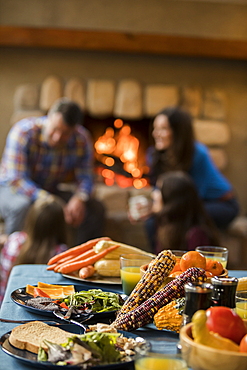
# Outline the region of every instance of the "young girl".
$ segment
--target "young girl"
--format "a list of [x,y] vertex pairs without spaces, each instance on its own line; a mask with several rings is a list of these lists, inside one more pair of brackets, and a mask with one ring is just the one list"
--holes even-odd
[[181,171],[175,171],[161,175],[157,181],[157,189],[153,191],[153,205],[152,210],[156,217],[156,254],[165,249],[170,249],[193,250],[198,246],[205,245],[218,245],[218,240],[217,233],[211,221],[205,211],[202,203],[198,196],[197,191],[192,180],[189,175]]
[[63,209],[60,199],[53,196],[49,196],[44,199],[39,199],[33,203],[26,217],[24,231],[15,232],[9,236],[2,249],[0,263],[1,268],[0,275],[1,279],[0,292],[0,304],[1,304],[4,294],[10,272],[13,266],[19,264],[46,264],[52,256],[66,250],[67,248],[67,235],[66,226]]

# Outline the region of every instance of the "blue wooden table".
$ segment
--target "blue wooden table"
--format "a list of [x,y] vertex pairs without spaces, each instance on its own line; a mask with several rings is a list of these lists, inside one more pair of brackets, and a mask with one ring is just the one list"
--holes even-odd
[[[14,320],[34,320],[45,319],[45,316],[33,313],[18,305],[13,302],[10,297],[12,291],[24,287],[28,284],[33,285],[37,285],[38,281],[54,284],[78,284],[78,282],[65,278],[61,274],[57,274],[52,271],[46,271],[46,265],[20,265],[14,267],[11,273],[3,302],[0,311],[0,318]],[[155,352],[168,353],[176,353],[177,348],[176,347],[179,337],[177,333],[166,331],[159,331],[152,323],[145,328],[141,328],[133,332],[134,333],[145,338],[151,342],[152,348]],[[0,369],[17,370],[27,370],[36,367],[30,367],[11,357],[0,350]],[[115,292],[122,293],[121,285],[107,285],[100,284],[96,285],[79,283],[86,290],[94,288],[106,289]],[[0,322],[0,336],[10,331],[19,324],[6,323]],[[241,277],[247,275],[247,271],[229,271],[229,276]],[[133,370],[133,366],[127,365],[125,369]],[[92,324],[96,322],[91,320],[87,323]]]

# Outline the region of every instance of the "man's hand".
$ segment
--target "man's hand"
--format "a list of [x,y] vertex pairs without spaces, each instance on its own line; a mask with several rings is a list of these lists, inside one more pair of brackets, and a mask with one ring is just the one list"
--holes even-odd
[[80,225],[83,221],[85,216],[85,211],[86,207],[84,202],[76,196],[73,196],[69,201],[65,207],[64,210],[64,214],[66,223],[74,227],[76,227]]

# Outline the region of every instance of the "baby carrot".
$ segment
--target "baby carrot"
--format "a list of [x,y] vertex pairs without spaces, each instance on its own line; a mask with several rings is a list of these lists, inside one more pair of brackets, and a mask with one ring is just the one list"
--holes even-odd
[[95,269],[93,265],[89,265],[86,267],[82,267],[79,271],[79,277],[83,279],[93,276],[95,272]]
[[66,262],[67,261],[71,260],[74,257],[70,256],[69,256],[62,258],[62,259],[55,263],[51,265],[47,266],[47,270],[49,271],[54,270],[54,272],[58,265],[62,265],[61,264]]
[[[69,260],[68,262],[72,262],[79,260],[86,259],[90,257],[95,255],[97,253],[93,250],[95,249],[91,249],[77,256],[70,259]],[[66,263],[67,263],[67,261],[64,261],[63,264]]]
[[[60,260],[65,258],[66,257],[73,257],[78,256],[81,252],[79,249],[80,247],[83,251],[83,248],[85,251],[91,248],[93,248],[92,247],[88,245],[86,246],[79,245],[79,246],[74,247],[67,250],[54,256],[49,260],[47,264],[48,266],[58,262],[60,262]],[[78,249],[74,249],[74,248],[78,248]]]
[[65,265],[61,268],[60,268],[58,272],[63,273],[69,273],[90,265],[94,264],[96,262],[100,259],[104,257],[110,252],[114,250],[120,246],[118,245],[114,245],[109,247],[108,248],[101,252],[96,254],[96,255],[91,257],[70,263],[64,264]]
[[47,270],[50,271],[54,270],[54,269],[57,265],[57,263],[55,263],[47,267]]
[[66,261],[62,263],[57,263],[55,267],[54,268],[54,272],[59,272],[60,268],[69,263],[75,262],[81,260],[86,259],[97,254],[96,253],[93,249],[91,249],[75,257],[71,258]]
[[69,249],[59,254],[58,254],[50,259],[47,264],[50,265],[51,265],[57,262],[62,258],[69,256],[73,256],[78,255],[92,248],[98,241],[103,240],[110,240],[110,238],[108,237],[100,237],[89,241],[80,245]]

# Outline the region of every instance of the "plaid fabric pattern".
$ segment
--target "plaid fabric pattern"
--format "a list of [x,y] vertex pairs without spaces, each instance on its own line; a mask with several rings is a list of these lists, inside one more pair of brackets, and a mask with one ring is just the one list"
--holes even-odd
[[64,182],[75,182],[78,186],[77,192],[90,194],[92,190],[93,172],[93,147],[91,137],[88,131],[83,127],[78,125],[64,148],[51,148],[47,143],[44,136],[44,130],[47,120],[47,116],[40,118],[30,118],[21,120],[13,126],[8,135],[0,169],[0,184],[6,186],[11,186],[14,192],[27,195],[33,201],[49,192],[55,193],[57,184]]
[[[1,252],[0,263],[0,307],[2,302],[7,284],[8,278],[12,268],[24,242],[26,241],[27,235],[25,232],[15,232],[10,235],[5,243]],[[67,246],[63,244],[59,245],[55,245],[52,256],[60,253],[67,250]]]

